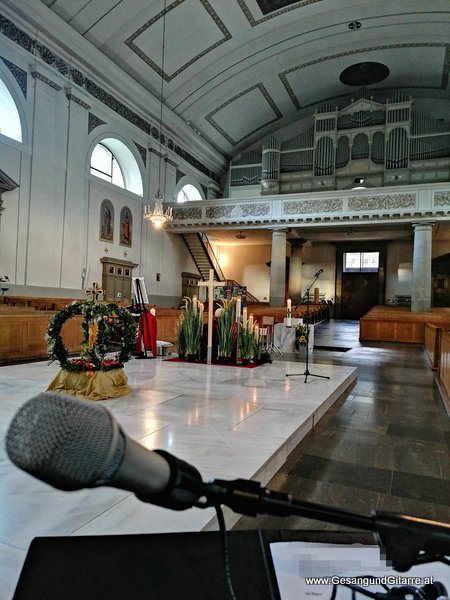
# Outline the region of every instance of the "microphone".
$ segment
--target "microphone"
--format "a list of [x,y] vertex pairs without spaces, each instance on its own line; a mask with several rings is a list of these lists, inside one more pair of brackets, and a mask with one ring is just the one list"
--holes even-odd
[[315,272],[315,277],[319,277],[323,272],[325,270],[321,269],[316,273]]
[[141,500],[176,510],[182,510],[192,507],[203,493],[203,484],[200,474],[194,467],[163,450],[150,451],[127,436],[109,411],[102,405],[53,392],[39,394],[28,401],[18,410],[9,426],[6,437],[6,450],[11,461],[23,470],[58,489],[69,491],[102,486],[109,486],[131,491]]

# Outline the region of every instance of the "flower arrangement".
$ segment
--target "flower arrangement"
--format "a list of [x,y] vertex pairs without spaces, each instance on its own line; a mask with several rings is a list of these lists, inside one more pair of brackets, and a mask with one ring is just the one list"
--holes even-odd
[[[66,306],[59,312],[51,318],[47,332],[48,351],[51,362],[57,360],[63,369],[74,372],[85,372],[91,374],[96,371],[107,371],[123,367],[124,363],[128,361],[135,346],[136,340],[136,324],[132,316],[127,310],[123,309],[112,303],[102,303],[94,300],[76,301]],[[79,358],[69,359],[67,350],[61,336],[62,327],[67,320],[77,316],[84,316],[81,325],[84,335]],[[116,336],[118,328],[120,332],[120,350],[116,356],[112,358],[106,357],[111,340]]]
[[297,324],[295,331],[295,349],[298,350],[302,347],[306,347],[308,339],[308,325],[304,324]]

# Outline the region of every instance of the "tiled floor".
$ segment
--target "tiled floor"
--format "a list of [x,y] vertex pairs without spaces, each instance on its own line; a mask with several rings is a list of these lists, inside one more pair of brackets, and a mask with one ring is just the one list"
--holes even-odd
[[[288,455],[312,426],[344,392],[356,377],[356,368],[321,364],[320,371],[332,379],[316,379],[305,385],[302,378],[287,378],[286,373],[299,367],[292,362],[280,361],[254,369],[177,363],[157,360],[151,361],[132,360],[125,366],[133,392],[129,396],[104,402],[112,412],[127,433],[149,449],[162,448],[196,466],[205,480],[213,477],[222,479],[255,478],[266,484],[283,465]],[[28,399],[44,390],[58,370],[57,365],[49,365],[45,362],[0,367],[0,600],[10,600],[30,541],[35,536],[93,535],[185,531],[197,531],[206,527],[214,516],[213,509],[176,512],[140,502],[130,492],[105,487],[68,493],[56,490],[19,470],[7,459],[4,448],[4,439],[8,424],[19,406]]]
[[[314,350],[310,372],[325,364],[358,366],[358,380],[354,388],[331,409],[324,418],[300,444],[286,466],[267,487],[290,493],[298,500],[314,502],[367,514],[375,510],[387,510],[450,522],[450,421],[444,408],[425,357],[422,347],[402,344],[382,344],[358,343],[358,322],[332,321],[316,327],[314,344],[319,347],[335,347],[335,351]],[[242,518],[236,528],[337,529],[335,525],[293,516],[284,519],[265,516],[256,518]],[[303,371],[303,365],[299,365],[299,372]],[[342,353],[342,348],[352,348]]]

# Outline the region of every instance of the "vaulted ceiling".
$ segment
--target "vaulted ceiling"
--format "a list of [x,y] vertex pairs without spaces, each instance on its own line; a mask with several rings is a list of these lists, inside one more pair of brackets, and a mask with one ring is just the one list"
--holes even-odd
[[[114,62],[154,96],[160,98],[162,74],[164,103],[206,141],[226,156],[232,156],[270,132],[281,129],[286,137],[325,100],[337,104],[356,95],[361,85],[371,90],[376,98],[390,97],[399,88],[416,99],[416,105],[436,118],[450,119],[449,93],[450,45],[450,4],[447,0],[301,0],[142,0],[41,0],[44,6]],[[340,80],[341,72],[355,65],[345,83]],[[162,41],[165,26],[165,49],[163,60]],[[386,68],[375,67],[368,63],[379,63]]]

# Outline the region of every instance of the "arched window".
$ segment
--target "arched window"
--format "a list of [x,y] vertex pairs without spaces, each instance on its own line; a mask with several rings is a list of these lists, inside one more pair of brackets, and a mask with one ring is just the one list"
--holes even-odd
[[142,177],[136,160],[131,152],[123,142],[114,138],[103,138],[95,147],[91,155],[90,172],[93,175],[141,196],[143,195]]
[[17,141],[22,142],[22,129],[18,110],[12,96],[4,82],[0,78],[0,133]]
[[180,203],[188,201],[198,201],[203,199],[200,192],[194,185],[190,184],[185,184],[179,192],[177,196],[177,202]]
[[123,175],[119,164],[113,153],[103,144],[99,143],[94,149],[91,158],[91,173],[100,178],[108,181],[120,187],[125,188]]

